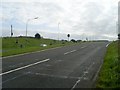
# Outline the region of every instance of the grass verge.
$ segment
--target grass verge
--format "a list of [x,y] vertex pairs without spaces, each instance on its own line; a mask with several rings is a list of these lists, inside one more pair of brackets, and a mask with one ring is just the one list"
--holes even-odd
[[99,74],[96,86],[98,88],[120,88],[120,83],[119,79],[120,75],[119,72],[120,74],[120,68],[118,58],[118,42],[116,41],[114,42],[112,42],[108,47],[104,60],[103,65]]
[[[9,37],[5,37],[7,38],[2,38],[2,57],[13,55],[21,54],[31,52],[38,51],[42,50],[47,49],[58,47],[70,45],[76,44],[78,43],[69,42],[65,41],[61,41],[49,39],[42,39],[28,38],[22,38],[24,37],[20,38],[21,37],[17,38],[19,37],[14,38],[16,37],[11,38]],[[46,44],[47,46],[45,47],[41,46],[41,44]],[[22,48],[21,46],[22,44]]]

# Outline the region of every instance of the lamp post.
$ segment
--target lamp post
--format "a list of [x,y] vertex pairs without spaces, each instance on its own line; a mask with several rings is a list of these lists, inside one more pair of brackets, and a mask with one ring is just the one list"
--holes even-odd
[[58,22],[58,42],[59,40],[60,29],[59,28],[60,22]]
[[[27,32],[28,22],[33,19],[28,19],[26,23],[26,38],[27,36]],[[38,17],[34,17],[36,18],[32,18],[34,19],[38,19]]]

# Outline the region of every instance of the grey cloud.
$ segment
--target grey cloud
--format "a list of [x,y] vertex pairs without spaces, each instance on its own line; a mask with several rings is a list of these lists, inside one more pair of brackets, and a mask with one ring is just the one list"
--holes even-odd
[[[7,4],[5,5],[7,9],[4,14],[10,14],[10,15],[8,16],[16,17],[19,22],[27,23],[26,22],[27,18],[32,18],[36,16],[40,17],[38,24],[38,25],[45,24],[46,24],[46,27],[43,26],[43,28],[36,27],[36,29],[44,29],[46,32],[47,30],[50,31],[50,29],[52,34],[56,35],[52,29],[56,29],[56,33],[57,31],[57,26],[59,20],[61,22],[60,27],[61,33],[62,33],[64,38],[66,38],[64,34],[71,33],[74,39],[75,38],[79,38],[83,37],[80,35],[85,34],[84,37],[89,37],[91,38],[92,36],[97,39],[101,38],[108,39],[106,38],[111,39],[109,36],[111,36],[111,37],[116,35],[116,30],[115,32],[116,25],[115,27],[117,12],[117,5],[116,4],[108,3],[106,4],[99,0],[93,0],[90,2],[91,0],[87,0],[83,1],[79,0],[66,0],[61,2],[60,0],[59,2],[57,1],[51,0],[49,3],[48,1],[42,2],[43,1],[38,2],[26,3],[17,3],[11,4],[7,6]],[[47,34],[50,38],[54,38],[52,36],[49,31],[49,33],[50,34]],[[33,23],[29,23],[30,25],[34,24],[34,22],[32,21]],[[30,32],[30,35],[32,35],[32,29]],[[109,7],[107,7],[107,4],[109,4]],[[6,11],[7,11],[11,12],[9,13],[8,13]],[[105,37],[104,34],[107,34]],[[13,14],[12,15],[11,13],[15,13]],[[55,36],[56,38],[58,37],[56,36]],[[16,16],[17,14],[17,18]],[[107,36],[108,35],[108,38]]]

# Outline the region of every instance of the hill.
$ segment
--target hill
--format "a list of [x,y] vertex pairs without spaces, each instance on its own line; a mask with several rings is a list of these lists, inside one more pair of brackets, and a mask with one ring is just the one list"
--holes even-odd
[[28,38],[24,37],[6,37],[2,38],[2,56],[6,56],[18,54],[29,52],[37,51],[50,48],[58,47],[68,45],[74,44],[72,42],[68,42],[64,40],[65,41],[60,41],[51,39],[47,39],[41,38],[43,39],[38,39],[31,37]]

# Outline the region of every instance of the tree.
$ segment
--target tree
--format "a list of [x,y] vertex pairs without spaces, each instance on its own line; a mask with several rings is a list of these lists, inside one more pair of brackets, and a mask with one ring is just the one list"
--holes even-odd
[[75,41],[77,40],[71,39],[71,42],[75,42],[74,43],[78,41]]
[[68,42],[69,40],[70,34],[68,34],[67,36],[68,38]]
[[120,39],[120,34],[118,34],[118,39]]
[[39,33],[36,33],[35,36],[35,38],[40,39],[41,37]]

